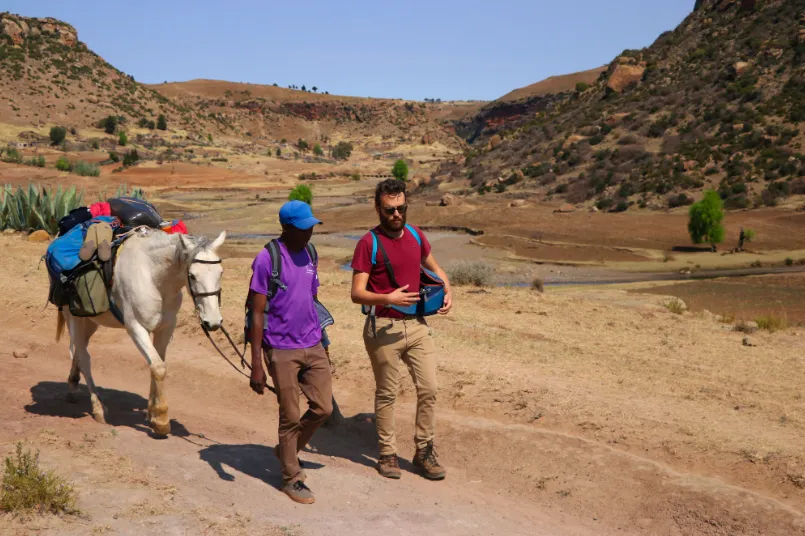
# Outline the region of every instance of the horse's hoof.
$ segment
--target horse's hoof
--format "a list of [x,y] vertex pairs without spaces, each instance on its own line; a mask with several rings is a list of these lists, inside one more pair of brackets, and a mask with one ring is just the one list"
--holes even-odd
[[155,435],[165,437],[169,434],[170,430],[170,422],[163,423],[161,424],[156,422],[152,422],[151,425]]
[[93,417],[95,421],[101,424],[106,424],[106,418],[105,411],[99,411],[101,412],[97,412],[93,413]]

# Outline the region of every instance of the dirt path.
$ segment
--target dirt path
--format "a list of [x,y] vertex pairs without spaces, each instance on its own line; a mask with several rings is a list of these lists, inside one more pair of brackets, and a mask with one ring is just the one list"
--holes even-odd
[[[279,465],[273,454],[277,421],[275,399],[253,395],[242,378],[211,351],[193,323],[187,303],[169,351],[168,399],[173,433],[165,440],[154,439],[144,424],[149,377],[147,367],[124,332],[101,330],[92,341],[93,373],[109,411],[109,425],[93,422],[86,393],[76,405],[66,403],[67,341],[54,342],[54,310],[40,311],[47,290],[44,273],[33,270],[43,247],[0,236],[7,258],[0,270],[0,294],[8,317],[0,338],[0,423],[0,455],[7,455],[21,439],[42,450],[42,464],[74,481],[85,516],[21,521],[0,517],[0,534],[99,534],[327,535],[356,534],[701,535],[805,535],[802,452],[803,405],[799,392],[801,334],[755,335],[761,347],[736,352],[742,338],[707,320],[672,315],[653,304],[654,297],[612,292],[537,297],[523,289],[459,290],[455,314],[434,324],[440,353],[437,445],[449,479],[433,484],[414,474],[406,461],[402,481],[380,479],[373,467],[375,456],[371,374],[356,333],[361,318],[349,302],[343,274],[335,268],[323,274],[322,294],[338,319],[332,333],[338,370],[334,388],[347,421],[335,429],[321,429],[302,456],[318,501],[314,506],[296,505],[279,492]],[[224,314],[236,326],[248,268],[246,259],[226,260]],[[397,413],[401,456],[409,461],[413,450],[413,399],[410,382],[404,382]],[[28,358],[13,358],[16,349],[26,350]]]

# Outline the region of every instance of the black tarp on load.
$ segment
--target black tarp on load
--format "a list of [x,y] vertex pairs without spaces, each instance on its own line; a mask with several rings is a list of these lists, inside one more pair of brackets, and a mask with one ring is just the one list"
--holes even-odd
[[146,226],[153,228],[159,228],[162,221],[161,217],[153,205],[143,200],[130,197],[109,198],[108,200],[112,217],[115,216],[121,221],[122,225],[127,227]]

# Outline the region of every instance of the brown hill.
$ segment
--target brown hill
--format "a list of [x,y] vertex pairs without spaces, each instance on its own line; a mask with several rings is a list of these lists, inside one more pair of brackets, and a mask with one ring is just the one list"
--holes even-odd
[[607,68],[607,66],[603,66],[585,71],[570,74],[554,76],[549,77],[539,82],[514,90],[499,98],[498,101],[507,102],[542,96],[548,94],[562,93],[575,90],[578,83],[583,83],[591,86]]
[[13,125],[12,138],[27,126],[43,132],[47,126],[58,125],[78,129],[98,129],[101,119],[114,115],[126,130],[141,126],[140,135],[148,134],[143,128],[155,128],[159,114],[166,115],[171,135],[206,142],[212,137],[216,143],[274,142],[283,138],[294,140],[298,138],[316,139],[329,138],[354,140],[359,137],[369,136],[412,143],[432,143],[437,140],[456,148],[462,144],[450,129],[439,125],[433,105],[399,100],[346,97],[261,85],[204,80],[144,86],[105,61],[79,40],[77,30],[69,24],[53,19],[35,19],[2,12],[0,16],[0,124]]
[[578,203],[594,200],[599,209],[626,210],[632,207],[663,207],[689,204],[707,188],[717,189],[729,209],[775,204],[789,195],[805,193],[805,157],[801,152],[803,138],[801,129],[805,115],[805,0],[700,0],[696,9],[673,31],[665,32],[647,49],[625,51],[589,89],[489,105],[475,119],[457,124],[457,132],[475,145],[464,160],[445,163],[435,176],[459,182],[470,176],[473,189],[480,193],[519,190],[523,194]]

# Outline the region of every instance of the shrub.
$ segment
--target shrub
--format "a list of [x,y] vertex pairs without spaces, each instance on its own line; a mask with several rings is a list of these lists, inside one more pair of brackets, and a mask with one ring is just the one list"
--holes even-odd
[[55,166],[57,170],[69,172],[73,168],[71,163],[65,156],[61,156],[58,160]]
[[18,164],[23,162],[23,158],[21,154],[17,149],[13,148],[8,148],[5,155],[2,160],[8,163],[16,163]]
[[324,155],[324,152],[321,147],[317,142],[314,146],[313,151],[314,155],[320,157]]
[[588,83],[582,82],[578,82],[575,87],[576,91],[580,93],[585,92],[590,87]]
[[313,194],[310,186],[303,184],[299,184],[291,191],[288,198],[290,201],[297,200],[302,201],[308,204],[308,205],[312,205]]
[[119,134],[118,144],[121,146],[126,146],[128,141],[128,140],[127,136],[125,132],[121,131]]
[[774,332],[780,330],[784,330],[788,328],[788,323],[786,315],[778,316],[770,313],[770,314],[758,316],[755,320],[759,328],[770,332]]
[[681,206],[687,206],[693,204],[693,198],[688,196],[681,192],[678,196],[670,196],[667,201],[669,208],[673,208]]
[[109,152],[109,158],[112,162],[116,163],[119,162],[120,158],[117,152],[113,151],[111,152]]
[[164,131],[167,130],[167,120],[165,115],[161,113],[158,117],[156,127],[160,130]]
[[532,289],[536,290],[540,292],[544,292],[544,283],[542,279],[538,277],[536,277],[532,282]]
[[722,223],[724,215],[722,201],[717,192],[710,190],[705,193],[703,200],[690,206],[688,230],[692,240],[696,245],[705,242],[710,243],[715,250],[715,245],[723,241],[724,237],[724,228]]
[[44,156],[40,156],[25,160],[24,165],[35,167],[44,168],[46,163]]
[[675,314],[681,314],[687,309],[683,301],[676,297],[670,299],[663,302],[662,305],[671,312]]
[[100,125],[104,130],[107,134],[114,134],[117,126],[117,118],[113,116],[109,116],[101,121]]
[[358,173],[354,173],[350,175],[350,179],[354,181],[358,181],[361,179],[361,175]]
[[138,152],[135,150],[131,150],[124,155],[123,162],[123,167],[128,167],[136,164],[140,159]]
[[491,285],[495,270],[491,264],[483,261],[464,261],[452,265],[447,271],[449,279],[452,285],[463,286],[473,286],[482,287]]
[[23,452],[22,443],[17,443],[15,455],[5,458],[2,485],[0,492],[0,510],[13,513],[19,512],[34,511],[39,513],[68,514],[79,514],[76,504],[76,495],[72,486],[61,477],[57,476],[53,470],[46,472],[39,467],[39,450],[34,455],[29,451]]
[[793,258],[792,258],[789,257],[784,260],[786,266],[793,266],[794,262]]
[[50,136],[51,145],[59,145],[65,140],[67,132],[67,128],[60,126],[55,126],[50,129],[49,138]]
[[408,167],[404,160],[400,159],[395,162],[395,163],[392,169],[392,173],[397,180],[406,181],[408,176]]
[[353,149],[353,145],[348,142],[341,141],[333,148],[332,153],[333,157],[339,160],[347,160],[351,155]]
[[297,147],[300,151],[304,151],[308,150],[309,146],[308,142],[305,140],[300,138],[297,143]]
[[100,146],[97,140],[93,140],[91,145],[94,150],[98,150]]
[[100,170],[98,166],[93,164],[88,163],[83,161],[80,161],[75,163],[72,167],[72,172],[80,176],[89,176],[96,177],[100,175]]

